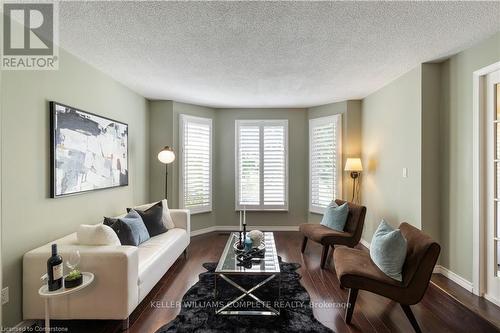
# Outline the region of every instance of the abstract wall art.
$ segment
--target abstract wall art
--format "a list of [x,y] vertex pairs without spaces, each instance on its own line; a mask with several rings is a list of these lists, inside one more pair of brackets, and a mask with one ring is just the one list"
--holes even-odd
[[55,102],[50,102],[51,138],[51,196],[52,198],[95,190],[128,185],[128,124],[106,118]]

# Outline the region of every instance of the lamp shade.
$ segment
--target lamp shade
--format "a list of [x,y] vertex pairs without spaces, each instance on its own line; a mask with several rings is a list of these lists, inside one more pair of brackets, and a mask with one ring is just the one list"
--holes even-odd
[[172,163],[175,159],[175,154],[174,150],[170,147],[169,146],[165,146],[158,154],[158,160],[162,163],[167,164]]
[[345,165],[345,171],[353,171],[358,172],[363,171],[361,160],[360,158],[348,158]]

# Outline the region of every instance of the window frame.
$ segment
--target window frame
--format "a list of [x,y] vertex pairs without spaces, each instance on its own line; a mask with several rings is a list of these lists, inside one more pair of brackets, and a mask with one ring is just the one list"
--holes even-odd
[[339,166],[334,172],[334,176],[337,181],[337,185],[333,200],[337,198],[342,198],[343,169],[342,146],[342,114],[338,114],[334,115],[309,119],[309,132],[308,136],[309,140],[309,180],[309,213],[324,214],[326,207],[315,206],[312,201],[312,142],[313,142],[312,138],[313,128],[320,124],[324,124],[327,122],[333,123],[336,127],[336,144],[337,148],[336,165]]
[[[188,209],[192,215],[197,214],[212,212],[213,204],[213,131],[213,118],[199,117],[184,114],[180,114],[179,117],[179,180],[179,207],[182,209]],[[185,132],[184,128],[186,122],[193,122],[205,125],[209,124],[210,131],[209,140],[209,205],[201,205],[190,208],[186,208],[184,195],[185,193],[184,183],[185,171],[185,161],[184,152],[185,140],[184,136]]]
[[[235,122],[235,191],[235,210],[239,211],[244,209],[250,211],[288,211],[289,207],[289,150],[288,119],[258,119],[254,120],[244,119],[237,119]],[[263,147],[264,137],[264,126],[284,126],[285,174],[284,205],[264,205],[264,176],[263,172],[264,164],[264,151]],[[247,126],[259,126],[259,157],[260,161],[259,166],[260,171],[259,180],[260,195],[259,199],[260,205],[239,205],[240,189],[240,174],[239,163],[240,159],[239,138],[239,130],[242,125]]]

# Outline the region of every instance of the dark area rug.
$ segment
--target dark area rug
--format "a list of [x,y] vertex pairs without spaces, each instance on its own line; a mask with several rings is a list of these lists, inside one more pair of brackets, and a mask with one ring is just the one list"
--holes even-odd
[[[232,300],[243,293],[218,278],[217,283],[217,289],[219,293],[217,300],[214,298],[215,270],[217,263],[206,263],[202,265],[208,271],[199,275],[199,281],[187,291],[182,300],[180,313],[176,318],[159,329],[156,333],[177,332],[285,332],[333,332],[314,318],[309,295],[300,283],[301,276],[295,271],[301,266],[296,263],[285,263],[280,260],[281,274],[281,290],[280,297],[272,301],[272,305],[280,305],[280,316],[257,316],[215,315],[215,308],[210,306],[221,300]],[[278,280],[274,280],[254,293],[259,298],[266,300],[266,296],[276,294]],[[244,287],[254,285],[256,281],[262,281],[263,277],[251,276],[242,276],[237,282]],[[241,302],[252,300],[246,297]]]

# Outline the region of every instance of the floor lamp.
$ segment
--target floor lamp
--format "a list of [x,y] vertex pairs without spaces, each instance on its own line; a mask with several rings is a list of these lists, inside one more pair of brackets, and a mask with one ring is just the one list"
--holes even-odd
[[356,195],[357,187],[356,189],[356,184],[358,181],[358,186],[359,188],[359,183],[358,179],[360,175],[361,171],[363,171],[361,160],[360,158],[348,158],[345,165],[345,171],[350,171],[350,175],[353,180],[353,184],[352,197],[351,202],[354,202]]
[[158,154],[158,159],[161,163],[165,164],[165,198],[168,199],[168,165],[171,163],[175,160],[175,154],[174,150],[170,147],[169,146],[165,146]]

